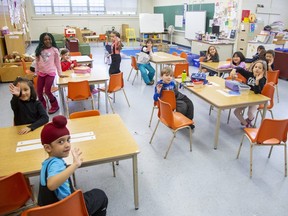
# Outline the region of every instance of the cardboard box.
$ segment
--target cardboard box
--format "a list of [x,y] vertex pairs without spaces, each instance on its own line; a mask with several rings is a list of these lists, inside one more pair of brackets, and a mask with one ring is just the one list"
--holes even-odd
[[13,82],[18,76],[25,77],[27,76],[23,70],[23,69],[22,65],[19,66],[11,64],[7,65],[8,64],[1,64],[0,69],[0,81],[3,82]]
[[282,45],[284,45],[286,41],[284,40],[273,40],[273,44]]

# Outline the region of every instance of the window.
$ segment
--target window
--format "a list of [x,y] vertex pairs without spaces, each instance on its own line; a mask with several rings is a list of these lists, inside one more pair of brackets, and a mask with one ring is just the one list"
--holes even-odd
[[56,14],[54,15],[67,14],[102,14],[133,15],[137,15],[137,0],[79,0],[34,0],[34,7],[36,15],[49,15]]

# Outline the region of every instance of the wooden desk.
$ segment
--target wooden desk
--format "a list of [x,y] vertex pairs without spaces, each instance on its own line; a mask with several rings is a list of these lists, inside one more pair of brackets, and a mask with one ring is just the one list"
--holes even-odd
[[[219,69],[219,67],[223,65],[230,64],[230,61],[221,61],[219,62],[200,62],[200,68],[205,68],[213,71],[217,73],[218,73],[219,78],[221,75],[221,73],[231,73],[229,72],[233,69],[231,68],[223,69]],[[246,64],[246,68],[249,68],[251,63],[244,63]]]
[[72,61],[75,60],[78,62],[76,63],[83,64],[91,65],[91,69],[93,66],[93,58],[92,60],[89,56],[83,55],[85,56],[71,56],[71,59]]
[[83,38],[85,43],[93,42],[97,42],[98,44],[99,36],[100,35],[90,35],[88,36],[84,36]]
[[[91,67],[91,73],[81,74],[76,74],[71,70],[63,72],[64,75],[68,75],[70,77],[60,78],[58,77],[56,84],[58,85],[60,96],[61,101],[64,111],[65,116],[66,114],[66,105],[65,101],[64,88],[68,86],[68,82],[75,82],[79,81],[88,80],[89,84],[103,84],[105,85],[105,89],[107,89],[107,82],[109,79],[109,77],[107,73],[103,71],[104,72],[97,71],[96,73]],[[105,99],[106,113],[108,113],[108,96],[106,91],[105,93]]]
[[[106,115],[68,120],[68,127],[71,134],[93,131],[96,136],[96,139],[88,141],[84,141],[72,144],[72,147],[77,147],[81,149],[83,158],[82,167],[90,166],[99,164],[108,163],[119,160],[132,159],[133,167],[134,202],[136,210],[139,207],[138,192],[137,154],[140,152],[136,142],[124,124],[119,115],[115,114]],[[1,148],[0,167],[0,176],[9,175],[16,172],[22,172],[27,176],[40,175],[41,164],[48,156],[43,148],[39,149],[19,152],[16,153],[16,148],[17,142],[26,140],[39,139],[42,128],[39,128],[32,132],[22,135],[18,135],[18,132],[21,126],[12,126],[14,127],[0,128],[0,136],[3,138],[0,144]],[[72,160],[71,153],[67,161]]]
[[162,69],[163,65],[164,64],[175,63],[180,62],[178,63],[185,62],[186,62],[186,59],[184,58],[178,57],[180,56],[175,56],[171,54],[163,52],[155,52],[152,56],[150,62],[155,63],[156,67],[155,79],[157,83],[158,66],[159,64],[160,66],[160,70]]
[[[205,85],[201,88],[188,87],[184,87],[211,105],[212,105],[218,109],[214,140],[214,149],[217,149],[219,134],[221,114],[221,111],[225,109],[230,109],[240,107],[247,107],[245,106],[264,104],[263,119],[265,118],[267,108],[267,104],[270,99],[262,94],[255,94],[250,90],[248,94],[236,96],[228,96],[222,93],[225,88],[225,80],[219,77],[213,76],[215,77],[209,77],[207,78],[211,85]],[[181,79],[175,79],[177,83],[181,83]]]

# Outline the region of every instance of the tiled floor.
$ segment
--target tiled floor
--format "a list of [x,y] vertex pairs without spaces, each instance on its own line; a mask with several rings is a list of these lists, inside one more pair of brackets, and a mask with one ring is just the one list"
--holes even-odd
[[[123,59],[121,65],[125,78],[125,89],[131,105],[129,109],[122,93],[118,93],[115,105],[115,110],[123,119],[127,127],[138,143],[141,151],[138,158],[139,191],[140,201],[139,210],[135,211],[133,201],[132,164],[130,160],[120,162],[116,169],[117,177],[113,178],[111,164],[107,164],[78,169],[76,173],[78,186],[85,191],[95,187],[102,188],[107,194],[109,199],[108,216],[128,216],[132,215],[143,216],[192,216],[256,216],[287,215],[288,179],[284,177],[283,148],[274,148],[271,158],[267,158],[269,148],[255,148],[253,178],[249,179],[249,151],[248,142],[245,142],[241,153],[240,159],[236,160],[236,154],[243,131],[238,121],[232,116],[230,123],[226,124],[228,111],[224,111],[222,115],[219,145],[217,150],[213,149],[214,130],[216,121],[216,112],[212,112],[211,116],[208,115],[209,105],[187,91],[183,90],[193,101],[195,108],[195,121],[196,127],[193,133],[193,151],[189,152],[189,140],[188,131],[179,132],[170,151],[167,160],[163,159],[169,140],[172,135],[168,129],[160,124],[152,145],[148,144],[157,120],[155,115],[151,128],[148,127],[153,101],[153,86],[146,86],[139,76],[132,87],[132,78],[128,83],[126,80],[130,70],[130,59]],[[9,102],[11,97],[8,90],[8,84],[0,84],[1,104],[0,127],[11,126],[13,117]],[[288,118],[288,100],[287,81],[279,80],[280,103],[275,102],[275,106],[273,110],[275,118]],[[108,72],[108,66],[104,64],[104,48],[100,46],[92,46],[95,72]],[[105,114],[104,98],[102,95],[100,109],[101,113]],[[38,187],[38,177],[34,177],[30,180]],[[72,109],[82,109],[81,105]],[[191,71],[197,69],[190,66]]]

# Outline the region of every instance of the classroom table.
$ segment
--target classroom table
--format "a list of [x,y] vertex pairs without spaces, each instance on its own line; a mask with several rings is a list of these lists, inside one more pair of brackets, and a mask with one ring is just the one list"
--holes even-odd
[[91,69],[93,66],[93,59],[92,59],[88,56],[85,55],[81,56],[71,56],[71,61],[76,60],[77,62],[77,63],[81,64],[85,64],[90,65]]
[[100,35],[90,35],[88,36],[84,36],[83,38],[85,43],[93,42],[97,42],[98,44],[99,36]]
[[175,63],[179,63],[183,62],[183,63],[187,61],[185,58],[182,58],[178,56],[173,55],[168,53],[162,52],[155,52],[154,54],[153,52],[152,59],[151,57],[150,62],[155,63],[156,66],[155,79],[157,83],[158,69],[158,65],[160,65],[160,72],[164,64]]
[[[103,84],[105,85],[105,89],[107,89],[107,82],[109,79],[109,77],[107,73],[103,71],[94,71],[96,70],[95,68],[91,68],[91,73],[81,74],[77,74],[72,70],[70,70],[63,72],[63,75],[67,75],[69,77],[65,77],[61,78],[59,76],[56,82],[58,86],[60,95],[60,99],[63,107],[64,116],[66,113],[66,104],[65,99],[64,88],[68,86],[68,82],[75,82],[79,81],[88,80],[89,84]],[[106,113],[108,113],[108,96],[106,91],[105,93],[105,99]]]
[[[207,68],[205,69],[211,70],[217,73],[220,78],[221,74],[222,73],[230,73],[232,69],[233,68],[219,69],[219,66],[226,65],[226,64],[230,64],[230,61],[221,61],[219,62],[200,62],[200,68]],[[246,68],[249,68],[250,67],[250,63],[246,63]]]
[[[261,94],[256,94],[252,91],[250,91],[246,94],[241,94],[236,96],[234,95],[229,95],[225,90],[225,79],[216,76],[212,76],[207,78],[210,83],[200,88],[197,88],[186,85],[184,87],[197,96],[218,109],[217,114],[217,118],[215,130],[214,143],[214,149],[216,150],[218,145],[220,125],[221,114],[222,110],[227,109],[231,109],[239,107],[246,107],[251,105],[255,105],[264,104],[263,115],[262,119],[264,119],[266,114],[267,108],[267,103],[271,99]],[[181,83],[181,79],[176,79],[177,84]]]
[[[126,127],[119,115],[115,114],[105,115],[74,119],[68,119],[68,123],[67,125],[71,135],[88,132],[93,132],[96,139],[88,139],[84,141],[72,142],[72,148],[76,147],[81,149],[83,160],[81,167],[91,166],[99,164],[108,163],[121,160],[132,159],[133,184],[134,192],[134,199],[135,209],[139,208],[138,189],[137,155],[140,153],[138,145]],[[24,126],[11,126],[13,127],[0,128],[1,143],[0,172],[0,176],[5,176],[17,172],[21,172],[28,177],[34,176],[40,174],[41,164],[48,156],[40,143],[40,135],[42,127],[23,135],[18,135],[17,131]],[[16,152],[16,147],[20,147],[17,143],[23,141],[30,142],[30,144],[23,146],[34,146],[38,145],[40,147],[30,150]],[[65,160],[68,164],[73,160],[71,153]],[[35,141],[33,145],[31,141]],[[125,197],[123,193],[123,198]]]

